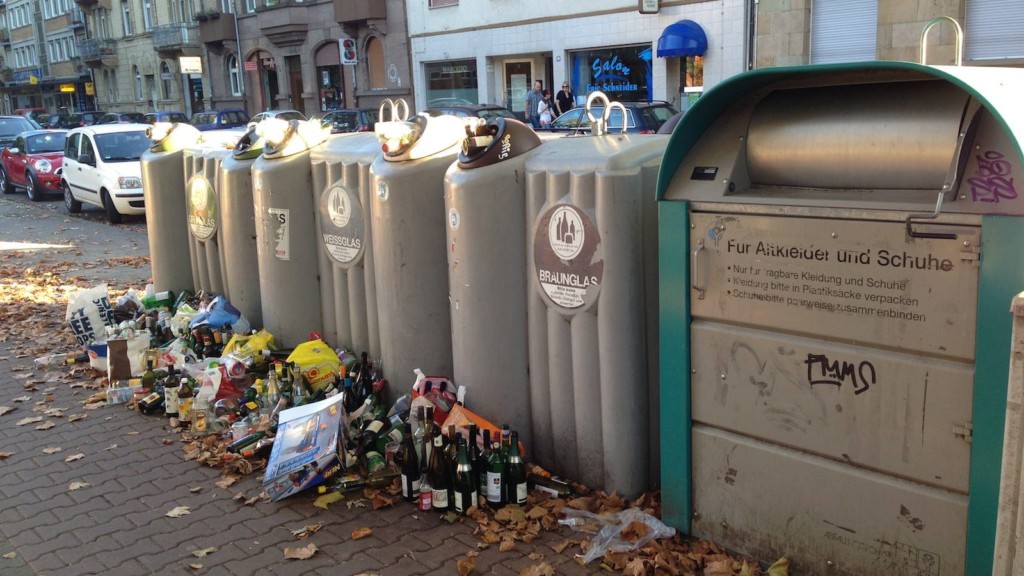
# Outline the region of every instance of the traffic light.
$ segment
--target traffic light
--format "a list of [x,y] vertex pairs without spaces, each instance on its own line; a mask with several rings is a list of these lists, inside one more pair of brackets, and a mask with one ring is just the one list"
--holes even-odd
[[353,65],[357,64],[357,51],[355,39],[349,38],[343,38],[339,40],[340,52],[340,57],[342,65]]

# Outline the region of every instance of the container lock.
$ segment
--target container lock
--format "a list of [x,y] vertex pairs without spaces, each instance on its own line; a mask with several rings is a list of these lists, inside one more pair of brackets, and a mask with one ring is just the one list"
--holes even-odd
[[[624,105],[619,102],[611,102],[605,93],[601,91],[594,91],[589,94],[586,101],[585,108],[588,118],[591,124],[591,131],[592,135],[602,135],[606,134],[613,107],[621,112],[622,122],[621,133],[626,133],[627,127],[627,111]],[[595,100],[602,100],[602,113],[600,117],[595,117],[592,111],[592,107]]]
[[524,154],[541,144],[541,139],[530,127],[517,120],[498,117],[487,121],[475,117],[465,124],[465,137],[462,141],[462,150],[459,156],[459,167],[465,169],[476,168],[493,164]]

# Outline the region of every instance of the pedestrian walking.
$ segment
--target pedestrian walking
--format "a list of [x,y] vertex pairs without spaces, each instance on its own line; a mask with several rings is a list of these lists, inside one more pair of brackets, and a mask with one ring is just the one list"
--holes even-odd
[[565,81],[555,97],[555,109],[556,117],[568,111],[575,106],[575,99],[570,87],[569,82]]
[[538,106],[543,96],[543,84],[541,80],[536,80],[532,91],[527,94],[525,110],[525,117],[527,122],[535,128],[539,128],[539,119]]

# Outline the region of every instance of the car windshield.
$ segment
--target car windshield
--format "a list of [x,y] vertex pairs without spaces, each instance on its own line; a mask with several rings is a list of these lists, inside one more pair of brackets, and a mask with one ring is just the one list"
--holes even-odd
[[32,136],[26,139],[26,144],[27,152],[33,154],[56,152],[62,152],[64,147],[65,138],[65,134],[61,133],[51,133]]
[[478,111],[478,117],[489,120],[491,119],[500,117],[505,118],[515,118],[515,115],[506,109],[502,108],[497,108],[493,109],[482,109]]
[[211,124],[215,122],[216,118],[215,114],[209,113],[201,113],[193,116],[192,121],[193,125],[207,124]]
[[95,139],[99,157],[104,161],[110,162],[137,161],[151,144],[151,140],[147,137],[145,131],[130,131],[99,134],[95,135]]
[[36,127],[28,119],[21,117],[16,118],[0,118],[0,137],[13,137],[24,131],[33,129]]

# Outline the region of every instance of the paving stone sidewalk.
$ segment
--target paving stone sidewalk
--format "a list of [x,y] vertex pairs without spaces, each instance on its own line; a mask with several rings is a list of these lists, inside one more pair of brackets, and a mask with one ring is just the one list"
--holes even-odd
[[[314,493],[301,494],[278,503],[260,502],[249,506],[232,498],[238,493],[258,495],[261,473],[250,475],[225,490],[215,486],[222,472],[186,460],[179,438],[162,417],[147,417],[122,406],[85,410],[81,402],[92,392],[56,379],[68,369],[36,369],[31,358],[16,358],[13,342],[0,343],[0,404],[17,408],[0,418],[0,451],[14,454],[0,461],[0,576],[100,574],[114,576],[186,574],[236,575],[371,574],[394,576],[421,574],[457,574],[456,561],[471,551],[479,551],[473,574],[515,575],[540,561],[527,557],[536,552],[560,574],[605,574],[595,563],[582,568],[572,558],[576,546],[557,554],[551,547],[574,534],[567,527],[501,553],[496,545],[480,551],[472,522],[447,523],[434,513],[422,513],[406,503],[380,510],[346,506],[361,495],[355,492],[326,510],[313,507]],[[69,247],[18,253],[28,267],[44,258],[86,264],[117,256],[146,254],[145,225],[139,219],[114,228],[93,214],[69,217],[58,202],[35,204],[16,198],[0,197],[0,249],[10,251],[10,242],[42,242]],[[17,425],[48,392],[54,396],[47,406],[66,409],[63,417],[45,417],[56,425],[46,430],[35,429],[40,423]],[[144,283],[149,269],[127,268],[111,270],[80,268],[100,282],[108,272],[120,281]],[[308,560],[286,560],[282,549],[303,546],[314,542],[319,551]],[[306,540],[296,540],[290,531],[320,521],[325,526]],[[191,513],[178,519],[165,516],[175,506],[190,506]],[[371,537],[355,541],[351,537],[353,530],[372,527]],[[217,551],[198,559],[192,551],[215,546]],[[26,380],[39,380],[36,391],[25,393]],[[73,414],[86,414],[84,420],[68,421]],[[89,484],[73,491],[70,487],[76,482]],[[67,457],[82,453],[81,459],[68,462]],[[18,403],[13,400],[27,394],[31,399]],[[48,454],[43,449],[56,447],[61,451]]]

